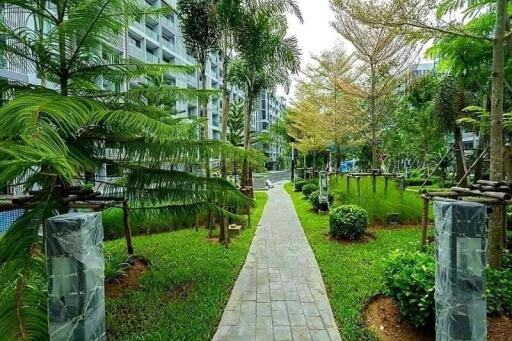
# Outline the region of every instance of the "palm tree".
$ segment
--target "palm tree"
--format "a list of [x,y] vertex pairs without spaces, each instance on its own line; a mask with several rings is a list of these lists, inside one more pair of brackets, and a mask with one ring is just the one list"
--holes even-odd
[[[162,13],[161,9],[156,10],[132,0],[83,1],[79,0],[4,0],[5,6],[19,12],[21,7],[33,23],[21,28],[13,28],[0,21],[0,35],[7,38],[0,43],[0,53],[26,62],[35,69],[42,81],[42,86],[8,83],[0,90],[8,92],[14,98],[0,109],[0,186],[23,182],[25,189],[39,188],[30,208],[0,240],[0,335],[6,339],[30,339],[43,340],[48,338],[46,314],[44,246],[38,232],[42,222],[59,211],[66,211],[63,194],[69,185],[82,185],[86,174],[95,173],[101,164],[108,163],[120,169],[121,181],[105,185],[104,194],[122,195],[132,201],[132,209],[140,210],[147,215],[159,215],[165,217],[214,211],[221,215],[235,216],[223,207],[233,207],[245,212],[252,206],[251,202],[227,181],[191,175],[181,170],[200,167],[212,157],[228,152],[233,157],[246,158],[244,152],[226,143],[211,141],[198,141],[194,138],[202,127],[202,121],[188,121],[171,115],[170,101],[197,96],[209,97],[209,93],[193,93],[188,90],[181,91],[163,83],[162,76],[170,72],[191,72],[189,67],[140,63],[122,58],[122,34],[127,21]],[[142,77],[153,78],[152,84],[121,91],[116,88]]]
[[[286,37],[287,23],[285,15],[275,11],[275,7],[270,5],[266,6],[260,4],[260,6],[249,6],[246,10],[237,34],[236,45],[239,55],[232,63],[229,76],[231,82],[244,90],[246,95],[245,106],[245,125],[244,148],[249,151],[251,143],[251,119],[255,100],[263,91],[272,89],[279,85],[289,86],[289,74],[298,72],[300,68],[300,53],[297,46],[297,41],[295,37]],[[242,187],[249,187],[250,172],[248,162],[244,160],[242,175]],[[270,4],[276,4],[270,0]]]

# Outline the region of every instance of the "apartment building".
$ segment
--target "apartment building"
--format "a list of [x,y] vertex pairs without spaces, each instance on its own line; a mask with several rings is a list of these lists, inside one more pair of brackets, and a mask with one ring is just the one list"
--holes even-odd
[[[196,61],[188,52],[182,35],[180,31],[179,19],[175,13],[171,13],[166,16],[154,17],[146,17],[130,26],[125,37],[120,37],[119,41],[113,42],[120,56],[124,56],[132,59],[149,63],[167,63],[177,65],[196,65]],[[35,69],[29,61],[8,56],[0,56],[0,82],[12,80],[25,83],[40,85],[41,81],[38,77]],[[255,109],[253,127],[256,132],[266,131],[271,123],[276,119],[284,109],[284,102],[268,91],[261,96]],[[33,27],[34,23],[32,18],[21,8],[0,4],[1,15],[0,20],[4,20],[10,26],[14,28]],[[208,137],[216,140],[220,139],[222,121],[222,97],[210,99],[208,106]],[[217,54],[210,54],[206,70],[206,78],[207,88],[220,90],[224,79],[222,68],[222,57]],[[199,80],[197,73],[191,74],[178,74],[170,72],[166,75],[165,80],[168,84],[182,88],[196,88]],[[177,102],[174,108],[177,115],[185,117],[197,117],[199,113],[199,107],[197,101]],[[143,3],[154,8],[169,7],[176,8],[176,0],[139,0]],[[131,87],[145,83],[145,79],[134,81],[127,85],[123,84],[110,84],[105,80],[100,79],[97,84],[105,89],[116,87],[120,90],[124,90],[127,86]],[[233,86],[231,93],[231,101],[239,101],[244,99],[244,93]],[[276,161],[279,150],[271,146],[266,146],[265,151],[272,159]],[[58,87],[54,84],[46,84],[51,87]],[[109,173],[106,169],[100,173]]]
[[[269,92],[264,92],[258,98],[255,106],[256,110],[253,116],[253,130],[257,132],[268,132],[273,123],[279,120],[286,109],[286,100],[282,97],[277,96],[273,93]],[[277,165],[278,159],[282,152],[281,146],[273,144],[262,144],[255,146],[262,150],[268,158],[268,167],[274,169]]]

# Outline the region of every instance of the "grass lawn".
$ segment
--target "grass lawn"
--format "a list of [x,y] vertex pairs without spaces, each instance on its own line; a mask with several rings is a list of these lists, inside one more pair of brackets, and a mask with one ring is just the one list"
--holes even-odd
[[[188,229],[169,233],[135,237],[133,241],[136,254],[144,256],[151,261],[151,268],[141,277],[141,288],[126,292],[120,297],[107,300],[107,323],[110,340],[209,340],[215,332],[235,281],[244,263],[256,226],[260,219],[267,199],[267,193],[256,193],[257,206],[252,216],[252,228],[242,232],[240,236],[233,240],[228,249],[207,240],[207,231]],[[125,247],[124,239],[106,242],[105,249],[115,252],[121,252]]]
[[308,239],[313,249],[324,278],[333,311],[343,340],[363,340],[372,338],[371,332],[364,328],[363,321],[363,312],[366,304],[371,297],[379,293],[383,286],[383,261],[391,251],[399,248],[406,249],[413,249],[421,234],[420,228],[401,228],[385,230],[378,230],[376,240],[365,244],[343,244],[329,240],[325,237],[329,229],[329,215],[319,215],[312,211],[310,203],[303,198],[303,194],[293,192],[293,187],[291,182],[284,187],[291,196],[297,212]]

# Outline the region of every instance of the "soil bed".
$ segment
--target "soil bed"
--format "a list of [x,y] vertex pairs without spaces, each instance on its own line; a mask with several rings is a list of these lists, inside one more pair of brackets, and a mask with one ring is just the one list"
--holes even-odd
[[115,298],[120,296],[126,291],[131,289],[135,289],[139,287],[139,281],[142,274],[148,270],[149,266],[149,261],[142,259],[137,259],[131,262],[131,263],[124,273],[119,277],[106,282],[105,285],[106,296],[109,298]]
[[[383,341],[407,341],[411,340],[426,341],[435,340],[434,328],[425,329],[415,328],[405,321],[401,316],[394,300],[391,298],[380,295],[373,298],[366,307],[365,320],[366,325]],[[507,316],[500,316],[488,317],[488,340],[495,341],[503,341],[512,340],[512,318]]]

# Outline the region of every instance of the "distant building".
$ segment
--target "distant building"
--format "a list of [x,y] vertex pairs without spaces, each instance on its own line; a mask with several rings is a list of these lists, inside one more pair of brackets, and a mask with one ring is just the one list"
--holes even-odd
[[[264,92],[258,99],[256,102],[256,109],[253,116],[253,129],[256,133],[268,132],[273,123],[279,120],[287,107],[286,100],[282,97],[277,96],[269,92]],[[276,168],[279,156],[282,154],[282,148],[278,145],[272,145],[264,144],[256,146],[256,147],[262,150],[268,158],[268,167],[272,169]]]

